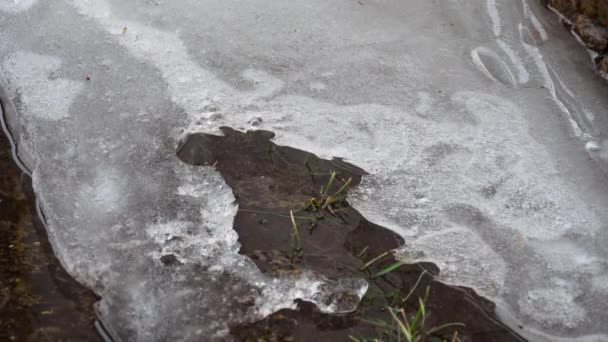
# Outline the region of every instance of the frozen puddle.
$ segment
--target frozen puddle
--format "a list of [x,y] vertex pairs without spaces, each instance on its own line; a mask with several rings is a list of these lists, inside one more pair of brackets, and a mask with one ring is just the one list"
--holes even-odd
[[[116,335],[142,341],[226,336],[228,323],[252,320],[292,305],[295,298],[310,300],[327,312],[352,310],[329,300],[336,289],[362,297],[368,285],[357,280],[330,281],[313,273],[291,278],[272,279],[260,273],[248,258],[239,254],[238,236],[231,226],[237,210],[232,193],[214,168],[193,167],[180,162],[174,153],[186,134],[196,132],[217,133],[220,125],[241,129],[268,129],[278,134],[274,141],[325,157],[339,156],[370,172],[349,201],[368,219],[400,233],[407,243],[400,255],[408,261],[433,261],[441,268],[443,281],[472,287],[498,303],[502,319],[532,340],[568,338],[608,341],[606,296],[608,271],[607,186],[603,171],[608,154],[603,136],[608,127],[606,85],[593,75],[586,54],[550,14],[534,2],[502,0],[406,1],[179,1],[59,0],[50,2],[0,0],[0,66],[3,87],[14,106],[8,113],[8,123],[15,135],[19,157],[33,172],[34,184],[56,254],[73,276],[103,297],[97,309],[106,328]],[[160,259],[166,254],[174,254],[183,267],[167,270]]]

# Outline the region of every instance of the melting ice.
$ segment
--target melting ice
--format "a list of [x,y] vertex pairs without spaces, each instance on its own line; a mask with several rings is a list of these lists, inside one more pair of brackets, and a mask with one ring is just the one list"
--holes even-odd
[[[236,209],[232,193],[214,169],[184,165],[174,155],[179,141],[189,132],[217,132],[218,126],[273,130],[278,143],[304,149],[325,158],[340,156],[370,173],[349,200],[366,217],[403,235],[407,244],[400,254],[407,261],[433,261],[441,267],[443,281],[472,287],[498,303],[501,317],[533,340],[568,338],[607,340],[605,299],[608,260],[607,185],[602,170],[608,157],[602,136],[607,127],[605,85],[593,73],[584,52],[547,10],[525,0],[385,1],[234,1],[230,0],[180,1],[58,0],[53,2],[0,0],[0,64],[2,87],[11,103],[7,115],[21,158],[30,169],[55,252],[70,273],[103,297],[97,307],[102,321],[114,336],[145,341],[152,339],[197,339],[201,336],[225,337],[228,323],[252,320],[292,305],[295,298],[311,300],[327,313],[354,309],[328,300],[336,290],[363,296],[368,284],[355,278],[331,281],[311,272],[295,278],[271,279],[261,274],[250,260],[238,254],[239,246],[232,224]],[[159,259],[173,253],[183,265],[169,271]]]

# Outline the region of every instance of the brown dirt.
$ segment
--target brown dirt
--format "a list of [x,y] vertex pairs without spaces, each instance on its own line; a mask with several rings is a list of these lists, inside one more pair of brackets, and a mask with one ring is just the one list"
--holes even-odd
[[80,285],[66,273],[54,255],[49,244],[45,229],[36,214],[33,192],[31,186],[31,179],[17,168],[13,161],[8,140],[0,127],[0,341],[96,341],[100,339],[94,327],[95,316],[92,304],[97,300],[91,292]]
[[[429,263],[404,265],[385,275],[374,279],[372,276],[395,261],[391,254],[372,265],[368,270],[360,271],[361,266],[372,258],[403,245],[403,239],[391,231],[368,221],[345,201],[335,203],[334,213],[319,208],[315,211],[305,210],[305,204],[313,197],[320,199],[320,187],[328,182],[330,171],[336,171],[339,179],[328,193],[333,193],[350,177],[352,182],[345,192],[359,184],[364,171],[339,159],[324,160],[304,151],[277,145],[272,142],[273,133],[265,131],[251,131],[243,133],[227,128],[222,128],[224,136],[197,134],[189,136],[177,152],[181,160],[194,165],[215,165],[233,191],[239,207],[234,226],[239,235],[242,253],[250,257],[262,271],[277,276],[306,269],[322,273],[328,278],[361,277],[367,278],[371,286],[357,311],[347,315],[328,315],[320,313],[309,303],[299,302],[299,310],[283,310],[255,323],[233,327],[231,331],[236,339],[242,341],[347,341],[350,336],[390,339],[385,331],[363,321],[376,320],[392,322],[385,306],[403,307],[411,314],[418,308],[417,302],[428,286],[430,294],[426,307],[430,314],[425,325],[426,329],[448,323],[463,323],[464,327],[447,328],[429,340],[451,340],[457,330],[460,341],[523,341],[522,337],[499,322],[494,315],[494,303],[479,296],[471,289],[446,285],[434,280],[440,269]],[[301,242],[301,255],[291,262],[290,232],[292,231],[289,211],[294,210]],[[403,298],[413,287],[421,279],[409,300],[403,302]],[[308,228],[313,222],[315,226],[311,232]]]

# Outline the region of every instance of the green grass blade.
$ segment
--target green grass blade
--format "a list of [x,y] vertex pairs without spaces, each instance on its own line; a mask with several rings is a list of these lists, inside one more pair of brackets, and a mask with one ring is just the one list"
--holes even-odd
[[410,326],[409,323],[407,316],[407,315],[404,309],[400,309],[399,312],[400,312],[402,321],[406,326],[409,331],[413,331]]
[[389,273],[393,271],[403,265],[404,265],[404,262],[400,261],[397,262],[383,269],[374,275],[372,278],[377,278],[384,275]]
[[386,328],[388,327],[387,323],[379,319],[375,320],[361,319],[361,323],[362,322],[381,328]]
[[348,187],[352,181],[352,178],[349,178],[339,189],[338,191],[334,193],[332,197],[336,197],[338,195]]
[[456,326],[461,327],[465,327],[465,324],[461,323],[448,323],[435,327],[431,328],[428,332],[429,335],[437,333],[439,331],[449,327],[454,327]]
[[404,324],[395,313],[393,309],[389,307],[389,312],[392,317],[394,321],[398,326],[401,333],[405,336],[408,341],[412,341],[412,334]]
[[430,294],[430,288],[431,287],[427,286],[423,300],[423,301],[426,305],[426,303]]
[[326,192],[322,194],[325,195],[329,193],[331,186],[332,185],[334,181],[336,176],[336,172],[334,170],[331,174],[327,184],[324,190]]
[[426,314],[425,306],[422,300],[420,298],[419,300],[419,307],[412,321],[411,326],[412,331],[416,331],[417,326],[418,328],[418,324],[422,319],[423,321]]

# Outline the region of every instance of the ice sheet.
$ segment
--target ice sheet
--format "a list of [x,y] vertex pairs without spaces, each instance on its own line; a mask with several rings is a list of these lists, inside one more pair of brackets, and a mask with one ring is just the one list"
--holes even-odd
[[[262,276],[251,261],[240,254],[232,223],[236,210],[231,192],[214,169],[184,165],[174,155],[181,140],[190,132],[218,132],[218,126],[275,131],[277,143],[303,149],[325,158],[340,156],[370,173],[348,200],[369,219],[403,234],[407,244],[399,254],[407,261],[433,261],[440,266],[443,281],[472,287],[498,303],[504,320],[533,340],[554,340],[562,337],[607,340],[605,295],[608,260],[606,219],[607,185],[603,171],[608,155],[603,137],[608,126],[606,85],[593,74],[586,55],[546,10],[534,3],[502,0],[406,1],[167,1],[72,0],[47,2],[0,1],[0,62],[3,85],[17,109],[18,150],[33,171],[35,188],[48,223],[49,235],[58,256],[71,274],[100,294],[99,315],[114,335],[140,340],[197,339],[203,336],[224,336],[229,323],[250,320],[291,305],[294,298],[310,299],[327,311],[351,310],[326,301],[333,291],[349,291],[363,296],[367,284],[356,280],[330,281],[312,273],[293,279],[270,279]],[[159,257],[173,253],[184,266],[167,269]]]

